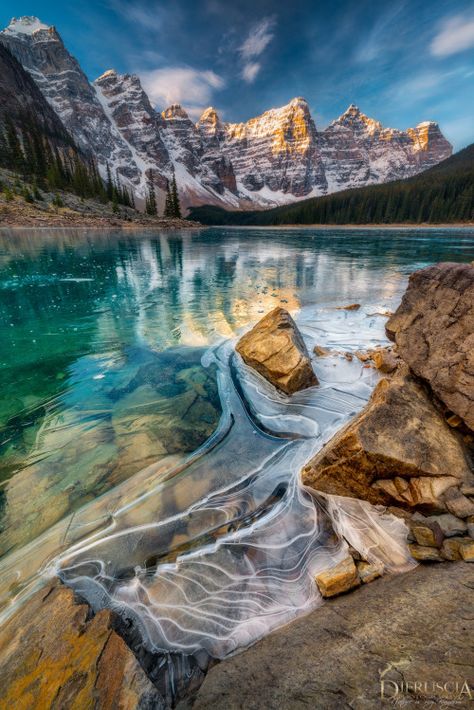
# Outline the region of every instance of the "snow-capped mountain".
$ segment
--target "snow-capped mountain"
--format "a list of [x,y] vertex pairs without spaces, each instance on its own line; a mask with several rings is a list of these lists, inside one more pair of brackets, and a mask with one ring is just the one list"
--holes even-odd
[[91,84],[76,60],[68,52],[55,28],[47,26],[34,17],[23,17],[12,21],[0,34],[0,40],[24,67],[79,146],[94,155],[104,177],[108,166],[118,179],[132,188],[139,199],[145,197],[147,180],[151,177],[160,190],[175,171],[183,205],[210,203],[232,207],[271,206],[347,188],[407,177],[422,171],[450,156],[453,149],[435,122],[425,122],[405,131],[385,128],[378,122],[367,117],[354,105],[322,131],[318,131],[305,99],[296,98],[284,107],[270,110],[244,123],[222,122],[214,108],[208,108],[195,125],[181,106],[174,104],[160,113],[153,108],[137,76],[107,71]]

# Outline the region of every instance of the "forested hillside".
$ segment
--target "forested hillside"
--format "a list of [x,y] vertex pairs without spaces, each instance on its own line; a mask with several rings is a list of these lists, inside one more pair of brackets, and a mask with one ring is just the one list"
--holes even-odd
[[469,222],[474,220],[474,143],[424,173],[408,179],[385,184],[348,190],[325,196],[306,200],[265,211],[229,211],[208,205],[191,209],[189,218],[210,225],[231,224],[244,225],[313,224],[351,224],[436,223]]
[[[0,166],[18,175],[17,191],[30,201],[41,199],[41,190],[63,190],[72,192],[83,198],[91,197],[133,207],[133,197],[109,174],[106,183],[101,179],[94,158],[78,149],[69,133],[43,96],[33,80],[7,48],[0,44],[0,95],[2,99],[0,106]],[[0,190],[6,189],[9,195],[10,189],[0,183]]]

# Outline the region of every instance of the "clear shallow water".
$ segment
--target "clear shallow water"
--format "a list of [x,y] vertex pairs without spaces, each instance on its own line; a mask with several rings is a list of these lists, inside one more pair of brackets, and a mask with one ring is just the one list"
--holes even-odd
[[[214,229],[180,233],[132,234],[64,230],[4,232],[0,237],[0,385],[1,389],[0,524],[0,592],[6,611],[38,583],[36,570],[59,571],[97,607],[110,603],[139,620],[149,647],[224,656],[315,605],[319,599],[312,579],[315,571],[345,552],[341,539],[328,533],[327,516],[334,521],[335,501],[314,501],[299,487],[297,474],[303,463],[367,401],[377,375],[340,356],[316,359],[314,365],[322,386],[289,399],[279,396],[232,357],[232,338],[273,307],[283,305],[297,316],[309,348],[318,343],[346,352],[384,342],[384,310],[396,307],[410,271],[440,260],[471,261],[474,257],[474,234],[465,230],[260,230]],[[348,510],[340,500],[337,508],[344,533],[365,549],[376,547],[388,566],[404,567],[403,552],[397,548],[398,531],[390,521],[377,522],[368,509]],[[333,307],[360,301],[360,312],[338,311]]]

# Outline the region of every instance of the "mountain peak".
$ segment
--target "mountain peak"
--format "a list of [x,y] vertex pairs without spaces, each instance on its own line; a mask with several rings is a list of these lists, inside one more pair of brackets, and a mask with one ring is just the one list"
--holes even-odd
[[9,25],[4,31],[5,33],[19,35],[31,35],[41,30],[49,30],[53,28],[43,23],[35,16],[23,16],[18,18],[12,18]]
[[214,107],[210,106],[203,112],[198,120],[196,125],[199,127],[204,127],[216,129],[216,128],[221,126],[221,121],[219,115]]
[[108,70],[107,70],[96,79],[94,83],[99,82],[104,79],[111,78],[117,78],[118,76],[118,72],[114,69],[110,69]]
[[369,117],[362,112],[357,105],[351,103],[344,113],[337,119],[330,124],[330,126],[343,126],[357,131],[361,131],[372,133],[376,131],[382,130],[383,127],[381,123]]
[[170,119],[174,119],[176,118],[189,120],[188,114],[186,112],[181,106],[180,104],[176,103],[171,105],[162,112],[162,116],[164,120]]
[[295,97],[289,102],[288,106],[299,106],[308,107],[308,103],[304,97]]

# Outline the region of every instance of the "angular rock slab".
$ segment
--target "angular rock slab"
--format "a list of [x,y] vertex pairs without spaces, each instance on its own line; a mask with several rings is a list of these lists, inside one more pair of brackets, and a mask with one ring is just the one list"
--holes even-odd
[[84,604],[76,604],[71,590],[53,584],[39,591],[0,629],[0,707],[21,710],[42,710],[48,708],[98,708],[105,710],[163,707],[161,695],[145,674],[135,657],[118,634],[112,629],[110,612],[102,611],[90,619],[90,608]]
[[[192,710],[341,710],[347,708],[359,710],[447,708],[469,708],[471,704],[465,691],[455,703],[465,678],[471,685],[474,665],[474,645],[469,642],[474,632],[473,570],[463,562],[449,564],[421,565],[406,574],[385,576],[351,593],[331,599],[310,614],[298,619],[266,637],[245,651],[228,658],[211,669],[197,694]],[[400,692],[395,702],[389,700],[394,694],[393,682],[412,682],[427,679],[428,685],[415,699],[412,693]],[[440,678],[451,691],[444,695],[431,690],[429,680]],[[381,678],[385,680],[386,701],[381,700]],[[456,681],[460,687],[456,694]]]
[[407,290],[398,309],[386,324],[387,335],[396,342],[399,354],[415,374],[427,381],[435,394],[449,409],[460,417],[470,429],[474,431],[474,266],[469,264],[441,263],[412,273]]
[[278,389],[287,394],[292,394],[297,391],[318,384],[317,378],[313,371],[307,349],[295,323],[290,314],[283,308],[277,307],[264,317],[247,333],[237,343],[236,348],[246,364],[254,369]]
[[397,505],[407,509],[417,508],[428,511],[441,512],[447,510],[444,495],[449,489],[457,490],[461,483],[472,478],[460,437],[447,425],[442,416],[435,408],[423,388],[409,375],[401,373],[391,380],[380,380],[366,408],[327,444],[302,470],[302,483],[321,492],[363,499],[375,504]]

